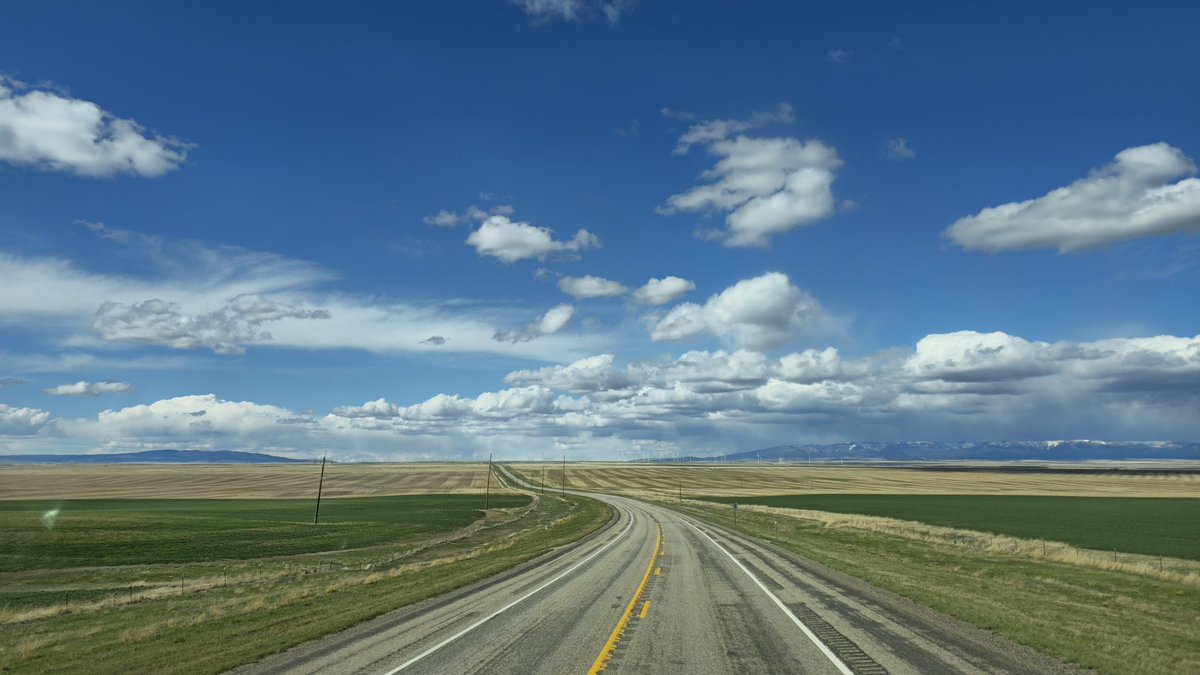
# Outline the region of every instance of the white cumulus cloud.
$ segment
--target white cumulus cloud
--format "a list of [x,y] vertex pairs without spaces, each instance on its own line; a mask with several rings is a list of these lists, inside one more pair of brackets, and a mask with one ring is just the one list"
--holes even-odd
[[818,302],[808,293],[792,285],[786,275],[775,271],[761,276],[741,281],[713,296],[703,305],[688,303],[675,306],[666,316],[657,321],[649,332],[654,341],[686,339],[709,333],[727,339],[736,345],[752,349],[766,349],[779,346],[795,336],[815,333],[825,329],[828,319]]
[[351,418],[389,418],[398,416],[399,408],[393,404],[388,403],[385,399],[381,398],[374,401],[370,401],[358,406],[344,406],[332,409],[332,414],[342,417]]
[[60,385],[43,390],[43,394],[54,396],[98,396],[111,393],[124,393],[132,391],[133,387],[128,383],[116,380],[104,380],[97,382],[80,381],[73,383]]
[[23,435],[36,433],[44,427],[50,420],[52,416],[49,412],[34,408],[22,407],[14,407],[0,403],[0,434]]
[[[660,214],[667,215],[683,212],[725,211],[727,229],[710,235],[729,247],[767,246],[770,237],[833,214],[835,202],[831,189],[836,170],[842,163],[835,149],[817,140],[801,141],[794,138],[754,138],[743,135],[730,136],[754,125],[753,117],[749,122],[722,120],[706,122],[693,126],[680,140],[675,152],[686,152],[692,144],[704,143],[709,153],[718,158],[717,163],[702,174],[707,183],[668,198],[665,205],[657,209]],[[780,113],[775,113],[771,119],[780,119]]]
[[1055,248],[1062,254],[1106,245],[1123,240],[1181,233],[1200,234],[1200,179],[1192,177],[1174,180],[1196,174],[1196,164],[1180,150],[1164,143],[1127,148],[1117,154],[1113,162],[1068,186],[1056,189],[1039,198],[986,208],[974,215],[961,218],[944,231],[944,235],[965,249],[995,251],[1034,248]]
[[196,448],[218,447],[261,450],[285,443],[292,443],[307,450],[320,442],[311,437],[317,422],[278,406],[245,401],[229,401],[208,394],[181,396],[115,410],[104,410],[93,420],[63,420],[58,423],[62,434],[71,437],[89,439],[103,447],[108,446],[121,448],[169,445],[173,447]]
[[494,215],[484,220],[479,228],[469,235],[466,242],[475,248],[479,254],[494,257],[507,263],[530,258],[543,259],[549,255],[559,253],[574,253],[600,245],[600,239],[586,230],[580,229],[572,239],[567,241],[553,240],[551,229],[536,227],[524,222],[514,221],[503,215]]
[[661,279],[652,278],[645,284],[633,292],[632,299],[635,303],[656,306],[675,301],[695,288],[694,282],[674,276],[668,276]]
[[564,277],[559,280],[558,285],[559,289],[577,299],[585,299],[619,297],[627,293],[628,289],[618,282],[594,276],[589,275],[581,277]]
[[522,370],[509,373],[503,380],[507,383],[537,384],[551,389],[573,393],[581,393],[620,390],[632,384],[635,380],[614,368],[614,356],[610,354],[602,354],[578,360],[565,366],[550,366],[535,370]]
[[508,342],[512,343],[529,341],[539,337],[556,333],[565,327],[572,317],[575,311],[574,307],[569,304],[560,304],[550,309],[536,321],[527,325],[518,331],[506,330],[498,330],[494,332],[493,339],[499,342]]
[[123,173],[154,177],[173,170],[186,159],[188,145],[176,139],[149,134],[136,121],[117,117],[89,101],[72,98],[52,91],[32,89],[17,81],[0,77],[0,160],[13,164],[92,177],[107,177]]

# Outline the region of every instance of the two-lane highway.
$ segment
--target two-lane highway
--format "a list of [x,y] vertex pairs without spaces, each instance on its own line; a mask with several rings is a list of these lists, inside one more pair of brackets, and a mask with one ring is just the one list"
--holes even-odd
[[617,518],[597,536],[562,553],[430,600],[394,612],[338,634],[312,642],[236,671],[247,673],[477,673],[585,672],[609,637],[652,556],[658,525],[642,512],[617,507]]
[[662,507],[620,497],[596,495],[614,507],[617,516],[607,528],[584,543],[483,582],[395,612],[349,630],[302,646],[238,670],[243,673],[585,673],[600,666],[607,673],[771,673],[1066,672],[1064,665],[742,535],[700,522]]

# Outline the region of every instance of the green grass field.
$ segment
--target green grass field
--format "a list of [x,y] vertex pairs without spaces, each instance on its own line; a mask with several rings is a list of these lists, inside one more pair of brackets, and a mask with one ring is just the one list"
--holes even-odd
[[780,495],[763,497],[705,498],[714,501],[887,517],[1024,538],[1057,541],[1083,548],[1200,560],[1200,499],[1180,499],[955,495]]
[[54,503],[0,503],[5,571],[0,571],[0,672],[217,673],[492,575],[582,537],[609,522],[611,510],[594,499],[544,496],[536,504],[526,495],[493,495],[488,513],[482,511],[483,496],[462,494],[340,499],[322,502],[320,525],[312,525],[312,501],[180,500],[63,501],[51,528],[41,520]]
[[[77,500],[54,502],[0,501],[0,531],[4,532],[5,545],[0,551],[0,572],[39,569],[237,560],[353,549],[401,540],[430,536],[466,526],[482,516],[483,497],[479,495],[413,495],[403,496],[323,500],[319,525],[313,525],[313,500]],[[530,503],[525,495],[496,495],[489,500],[492,508],[515,508]]]

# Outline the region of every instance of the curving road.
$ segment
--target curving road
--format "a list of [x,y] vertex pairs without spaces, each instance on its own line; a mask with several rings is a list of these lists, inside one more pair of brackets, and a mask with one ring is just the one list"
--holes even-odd
[[479,583],[396,612],[239,669],[237,673],[368,673],[375,675],[403,673],[583,673],[600,666],[607,673],[1010,673],[1069,672],[1068,666],[754,539],[680,515],[660,506],[614,496],[592,495],[612,505],[618,516],[604,530],[584,542]]

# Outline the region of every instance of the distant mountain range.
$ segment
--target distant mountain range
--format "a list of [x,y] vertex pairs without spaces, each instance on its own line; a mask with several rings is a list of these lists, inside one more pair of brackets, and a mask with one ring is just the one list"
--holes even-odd
[[[1029,461],[1146,460],[1200,460],[1200,442],[1142,441],[1114,441],[1069,440],[1061,441],[926,442],[922,441],[849,443],[818,445],[785,445],[724,455],[726,462],[889,461]],[[713,457],[689,457],[684,461],[714,461]]]
[[164,449],[127,453],[72,455],[0,455],[0,464],[79,464],[152,463],[179,464],[249,464],[302,463],[308,460],[299,460],[258,453],[229,451],[179,450]]

